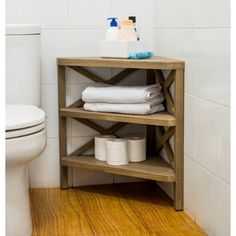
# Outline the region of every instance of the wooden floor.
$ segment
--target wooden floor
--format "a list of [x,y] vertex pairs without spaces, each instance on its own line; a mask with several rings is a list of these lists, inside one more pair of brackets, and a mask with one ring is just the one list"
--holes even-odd
[[111,185],[89,186],[65,190],[55,189],[31,189],[30,191],[33,222],[33,236],[78,236],[82,235],[87,236],[97,235],[102,236],[127,236],[125,235],[136,236],[148,235],[152,236],[156,235],[161,236],[178,236],[207,235],[183,212],[177,212],[173,209],[171,200],[155,184],[148,182],[132,183]]

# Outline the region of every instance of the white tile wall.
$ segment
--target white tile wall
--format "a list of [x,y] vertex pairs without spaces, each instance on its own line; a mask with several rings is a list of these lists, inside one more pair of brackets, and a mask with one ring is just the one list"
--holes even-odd
[[[184,210],[203,227],[209,235],[229,235],[230,221],[230,147],[230,27],[230,1],[219,0],[215,1],[211,0],[203,1],[183,0],[179,1],[169,0],[165,1],[155,0],[154,39],[155,52],[163,56],[169,56],[185,59],[185,133],[184,198]],[[163,188],[170,194],[170,185],[164,185]]]
[[98,56],[99,54],[99,41],[103,39],[104,39],[105,33],[105,29],[88,29],[84,30],[69,30],[68,32],[69,52],[69,56]]
[[59,57],[67,56],[68,54],[68,35],[67,31],[63,30],[42,30],[41,37],[41,83],[45,85],[52,84],[57,84],[57,69],[56,58]]
[[178,1],[172,0],[156,0],[155,13],[155,26],[159,28],[182,28],[217,27],[215,28],[224,27],[230,27],[230,0],[197,0],[199,1],[191,0],[182,0]]
[[210,172],[202,167],[190,157],[186,155],[185,158],[185,186],[184,184],[185,190],[184,196],[185,200],[185,211],[200,225],[211,235],[229,235],[230,219],[230,189],[229,185],[225,183]]
[[9,1],[5,1],[6,6],[5,4],[6,13],[5,11],[6,18],[6,22],[9,23],[18,23],[23,22],[23,18],[24,14],[23,13],[23,1],[25,0],[17,0],[19,1],[13,0],[7,0]]
[[40,24],[44,29],[59,29],[57,28],[63,29],[61,28],[66,29],[68,25],[68,4],[67,0],[49,0],[51,1],[43,0],[22,0],[23,2],[23,15],[24,23],[36,24]]
[[95,29],[99,28],[103,29],[107,27],[108,23],[107,22],[107,17],[109,17],[111,13],[111,1],[109,0],[100,0],[99,2],[91,0],[68,0],[68,6],[69,4],[68,10],[69,28],[76,28],[91,29]]
[[126,19],[128,15],[129,16],[135,15],[137,18],[137,25],[141,28],[143,28],[152,29],[154,24],[154,15],[153,0],[142,0],[138,1],[134,0],[121,0],[119,1],[115,0],[111,0],[112,2],[112,15],[115,16],[119,16],[120,19]]
[[230,56],[230,33],[229,29],[165,29],[155,29],[155,46],[156,53],[161,55],[175,57],[184,59],[186,63],[186,82],[185,91],[191,94],[208,99],[212,101],[226,106],[230,106],[230,62],[229,64]]
[[57,137],[58,137],[59,133],[58,132],[58,98],[57,85],[41,85],[41,108],[45,111],[47,118],[47,134],[48,138]]
[[197,106],[195,116],[197,121],[196,124],[196,149],[195,156],[193,156],[200,165],[214,173],[218,177],[224,181],[229,184],[230,180],[230,121],[230,113],[229,109],[213,103],[198,98],[196,106]]

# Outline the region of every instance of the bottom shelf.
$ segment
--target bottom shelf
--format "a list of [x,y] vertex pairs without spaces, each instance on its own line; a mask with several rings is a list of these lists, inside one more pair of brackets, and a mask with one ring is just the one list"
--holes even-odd
[[104,172],[128,176],[154,180],[158,181],[169,182],[175,182],[175,174],[174,172],[165,161],[160,158],[156,157],[149,158],[143,162],[131,163],[125,165],[119,166],[115,166],[109,165],[104,162],[96,160],[93,156],[69,156],[62,158],[61,163],[63,166],[74,167]]

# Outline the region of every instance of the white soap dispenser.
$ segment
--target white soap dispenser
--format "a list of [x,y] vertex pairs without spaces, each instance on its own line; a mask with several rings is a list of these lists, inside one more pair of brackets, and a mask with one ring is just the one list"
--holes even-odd
[[110,25],[111,26],[107,29],[106,34],[106,41],[118,41],[119,30],[118,25],[116,19],[118,18],[112,17],[108,18],[107,19],[107,20],[111,20]]

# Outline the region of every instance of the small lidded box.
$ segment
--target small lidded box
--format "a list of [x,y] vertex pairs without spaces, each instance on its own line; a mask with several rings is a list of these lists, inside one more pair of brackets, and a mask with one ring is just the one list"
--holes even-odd
[[110,41],[102,40],[104,41],[100,41],[100,57],[115,58],[128,58],[131,53],[141,52],[144,51],[148,51],[148,43],[145,41]]

